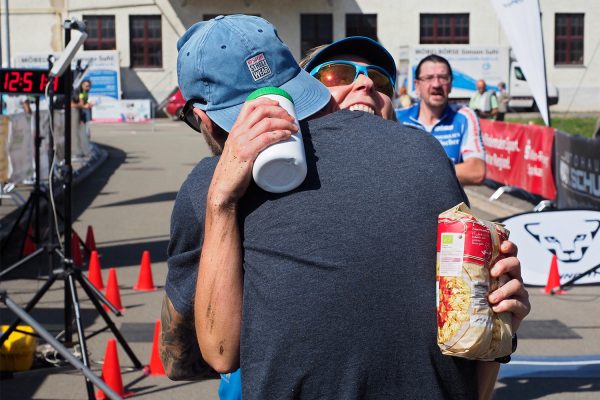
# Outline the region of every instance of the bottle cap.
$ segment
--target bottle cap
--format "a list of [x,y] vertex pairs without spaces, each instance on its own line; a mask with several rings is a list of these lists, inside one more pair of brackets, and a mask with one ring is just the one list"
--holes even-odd
[[258,98],[258,97],[271,94],[272,95],[279,95],[288,99],[293,105],[293,100],[291,96],[284,90],[277,87],[264,87],[258,89],[254,91],[247,97],[246,101],[249,101]]

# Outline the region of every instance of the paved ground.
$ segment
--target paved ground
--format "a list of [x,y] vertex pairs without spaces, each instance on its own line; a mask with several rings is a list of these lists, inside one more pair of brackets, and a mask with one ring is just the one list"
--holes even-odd
[[[138,292],[131,289],[137,280],[142,251],[151,251],[154,282],[160,286],[164,285],[166,273],[166,250],[170,213],[178,188],[194,164],[208,152],[201,136],[179,123],[159,121],[148,125],[102,125],[92,127],[93,139],[107,155],[106,160],[92,173],[76,185],[73,195],[74,229],[84,238],[88,224],[93,226],[106,284],[109,267],[116,267],[125,315],[113,319],[142,363],[149,364],[154,322],[158,318],[163,291]],[[600,359],[600,320],[598,316],[600,290],[598,286],[576,287],[566,295],[553,297],[543,294],[536,288],[530,288],[533,309],[529,319],[522,325],[517,362],[504,370],[497,386],[496,399],[594,399],[600,397],[600,371],[585,358]],[[16,374],[10,379],[0,380],[0,396],[3,400],[16,399],[85,399],[86,395],[83,375],[67,366],[63,367],[41,368]],[[133,363],[120,348],[119,355],[125,387],[139,398],[154,399],[180,398],[217,399],[218,379],[207,379],[201,382],[172,382],[164,377],[151,377],[131,368]],[[44,282],[48,267],[47,257],[39,257],[36,261],[18,268],[0,281],[0,288],[7,289],[12,299],[21,304],[26,303]],[[487,200],[492,191],[486,188],[468,189],[469,197],[474,208],[485,218],[499,218],[532,209],[532,204],[504,195],[494,203]],[[31,314],[53,332],[61,330],[63,306],[63,282],[58,280],[51,288]],[[99,375],[109,333],[103,332],[88,339],[92,370]],[[87,298],[80,292],[83,321],[88,335],[105,326]],[[4,200],[0,207],[1,231],[6,233],[14,207],[10,200]],[[556,369],[548,373],[547,358],[532,364],[533,356],[564,356],[568,362],[555,365]],[[0,321],[4,323],[12,321],[12,314],[0,306]],[[12,261],[7,250],[0,261],[4,270]]]

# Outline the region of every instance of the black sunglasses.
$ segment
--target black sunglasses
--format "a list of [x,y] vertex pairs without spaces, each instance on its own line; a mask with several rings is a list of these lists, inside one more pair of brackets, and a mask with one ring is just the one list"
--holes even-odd
[[194,106],[193,105],[198,103],[203,104],[207,104],[206,100],[202,99],[197,99],[192,98],[186,102],[184,106],[179,114],[179,119],[183,121],[190,127],[197,132],[201,132],[200,125],[200,121],[196,114],[193,111]]

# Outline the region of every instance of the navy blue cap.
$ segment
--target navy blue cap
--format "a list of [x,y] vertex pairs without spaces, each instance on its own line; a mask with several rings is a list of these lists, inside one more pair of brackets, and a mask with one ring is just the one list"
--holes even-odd
[[394,59],[388,51],[378,42],[367,37],[359,36],[351,36],[332,43],[317,52],[305,66],[305,70],[309,72],[317,66],[340,55],[353,55],[361,57],[368,61],[370,64],[378,66],[386,70],[393,79],[396,80],[396,67]]

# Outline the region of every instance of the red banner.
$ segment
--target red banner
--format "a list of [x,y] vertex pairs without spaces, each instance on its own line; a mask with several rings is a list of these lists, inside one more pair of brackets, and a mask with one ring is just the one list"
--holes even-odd
[[554,129],[548,127],[482,120],[480,121],[483,140],[486,152],[486,159],[487,169],[486,178],[508,186],[515,186],[533,194],[539,195],[547,199],[556,199],[556,189],[551,169]]

